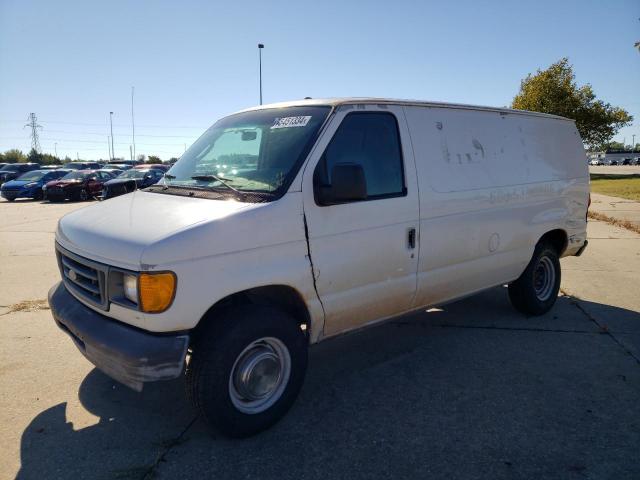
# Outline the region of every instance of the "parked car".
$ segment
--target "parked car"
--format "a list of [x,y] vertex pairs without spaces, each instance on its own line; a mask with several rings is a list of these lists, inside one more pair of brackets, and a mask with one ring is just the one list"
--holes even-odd
[[0,169],[7,165],[9,164],[7,163],[0,162]]
[[40,166],[40,170],[53,170],[62,169],[64,165],[60,164],[51,164],[49,165],[42,165]]
[[48,292],[53,317],[86,357],[108,375],[138,391],[148,382],[176,378],[185,372],[188,393],[206,424],[234,438],[252,435],[273,425],[292,405],[304,381],[309,345],[363,326],[506,284],[512,305],[526,316],[544,314],[554,306],[560,287],[560,257],[580,255],[587,245],[586,227],[589,196],[589,174],[583,145],[574,121],[557,116],[517,110],[410,101],[358,98],[333,100],[307,100],[256,107],[223,118],[207,130],[155,186],[66,214],[57,224],[56,247],[62,280]]
[[139,164],[141,165],[137,165],[133,168],[138,169],[152,169],[159,170],[163,172],[164,172],[168,171],[171,167],[170,165],[160,164]]
[[113,197],[128,193],[141,188],[145,188],[158,182],[163,177],[164,173],[158,169],[143,169],[133,168],[123,173],[114,179],[107,181],[104,185],[101,198],[105,200]]
[[15,179],[21,175],[27,172],[38,169],[40,165],[36,163],[10,163],[0,168],[0,186],[6,182]]
[[42,187],[48,182],[65,176],[70,171],[61,169],[53,170],[45,170],[41,169],[31,171],[23,174],[16,179],[5,182],[0,189],[1,196],[10,201],[20,198],[30,198],[38,200],[43,198],[43,192]]
[[601,164],[600,160],[596,159],[592,159],[589,161],[589,165],[594,166],[601,165]]
[[626,165],[632,165],[632,158],[624,158],[621,163],[623,166]]
[[64,163],[63,168],[71,170],[79,170],[98,169],[102,168],[102,164],[98,162],[69,162],[65,164]]
[[47,183],[44,188],[45,198],[52,202],[68,200],[76,200],[84,201],[101,194],[103,183],[113,178],[108,173],[95,170],[74,170],[61,178]]
[[117,170],[124,171],[133,168],[133,166],[128,164],[119,164],[114,163],[110,164],[107,164],[101,168],[104,170]]

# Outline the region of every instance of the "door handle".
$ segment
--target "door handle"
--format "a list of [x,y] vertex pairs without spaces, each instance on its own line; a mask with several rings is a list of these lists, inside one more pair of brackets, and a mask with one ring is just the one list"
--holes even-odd
[[412,227],[408,229],[408,236],[407,240],[408,248],[410,249],[414,249],[416,244],[416,229]]

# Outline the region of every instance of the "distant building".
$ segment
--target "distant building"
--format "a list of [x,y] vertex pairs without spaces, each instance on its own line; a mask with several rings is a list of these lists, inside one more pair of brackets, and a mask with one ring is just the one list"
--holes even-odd
[[615,151],[593,152],[587,152],[587,156],[590,162],[596,160],[599,165],[619,165],[628,164],[635,165],[640,164],[640,151],[636,150],[637,151]]

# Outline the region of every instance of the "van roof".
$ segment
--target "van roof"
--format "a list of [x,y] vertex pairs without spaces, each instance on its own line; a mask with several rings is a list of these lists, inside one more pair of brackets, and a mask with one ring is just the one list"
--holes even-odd
[[371,97],[347,97],[343,98],[331,98],[305,99],[261,105],[242,110],[240,112],[274,108],[280,108],[298,106],[333,106],[363,104],[393,105],[416,106],[486,111],[495,112],[505,114],[512,114],[544,117],[570,121],[575,121],[565,117],[556,115],[524,110],[463,104],[429,101],[398,99],[381,98]]

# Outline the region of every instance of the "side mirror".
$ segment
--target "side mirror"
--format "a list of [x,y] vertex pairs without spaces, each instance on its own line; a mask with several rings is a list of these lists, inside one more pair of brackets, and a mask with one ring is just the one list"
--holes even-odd
[[334,165],[331,172],[331,185],[319,187],[319,203],[322,205],[329,205],[355,201],[367,200],[367,191],[366,180],[363,167],[359,164],[344,163]]

